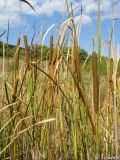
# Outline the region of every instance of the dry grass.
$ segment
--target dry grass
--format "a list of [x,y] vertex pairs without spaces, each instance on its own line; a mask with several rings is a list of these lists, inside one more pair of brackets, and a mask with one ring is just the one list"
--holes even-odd
[[[120,138],[118,132],[120,124],[120,117],[119,119],[120,109],[119,105],[120,101],[120,87],[119,80],[117,77],[117,73],[118,63],[116,59],[116,52],[111,38],[110,48],[114,64],[112,70],[112,76],[109,69],[110,67],[110,58],[106,64],[108,72],[105,77],[101,77],[99,71],[100,63],[99,59],[100,55],[97,56],[96,52],[93,52],[91,61],[92,71],[86,75],[84,68],[82,68],[80,63],[78,39],[74,22],[74,16],[68,13],[69,17],[59,28],[57,41],[53,48],[54,40],[52,34],[50,38],[50,46],[47,52],[47,60],[43,60],[38,51],[36,45],[28,46],[27,39],[27,35],[24,35],[23,39],[24,45],[24,55],[21,59],[19,56],[20,38],[18,36],[18,41],[16,47],[16,51],[12,65],[9,63],[12,67],[8,73],[5,67],[5,75],[1,74],[0,80],[2,85],[0,92],[0,159],[10,159],[14,160],[18,159],[33,160],[40,160],[44,159],[55,160],[61,159],[62,160],[91,160],[95,159],[96,154],[107,156],[109,155],[118,157],[120,154]],[[72,41],[72,50],[71,52],[68,47],[67,55],[63,53],[64,41],[68,32],[69,33],[68,44]],[[0,59],[0,71],[2,74],[3,59]],[[98,47],[100,53],[100,32],[98,34],[99,45]],[[4,66],[7,66],[6,61],[4,58]],[[100,22],[100,14],[99,12],[98,19]],[[98,30],[100,30],[100,23],[99,21],[99,26]],[[86,61],[83,65],[87,65]],[[68,29],[70,25],[71,30]],[[102,84],[105,82],[106,85]]]

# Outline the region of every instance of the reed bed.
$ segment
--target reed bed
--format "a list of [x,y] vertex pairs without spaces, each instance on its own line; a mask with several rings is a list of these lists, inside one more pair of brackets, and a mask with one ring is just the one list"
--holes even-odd
[[[118,62],[115,55],[117,54],[111,39],[110,47],[110,51],[112,55],[113,65],[110,64],[110,56],[106,61],[107,74],[102,77],[100,70],[100,54],[101,50],[100,29],[100,6],[98,6],[98,55],[94,50],[90,59],[91,69],[88,74],[80,62],[79,46],[76,28],[73,15],[69,15],[68,19],[59,27],[58,34],[58,38],[56,43],[54,43],[54,36],[50,35],[50,44],[49,49],[45,51],[41,50],[37,50],[36,44],[29,46],[26,33],[24,34],[23,39],[18,38],[11,69],[9,71],[5,70],[3,74],[1,74],[0,81],[1,86],[0,95],[0,159],[23,160],[85,160],[102,159],[109,156],[118,158],[120,155],[120,137],[119,133],[120,127],[120,117],[119,119],[120,109],[119,105],[120,101],[120,88],[119,77],[117,77],[118,67]],[[64,54],[64,47],[65,38],[69,33],[68,44],[72,41],[71,50],[68,46],[67,54]],[[20,44],[22,40],[24,44],[24,56],[20,58],[19,54]],[[0,64],[6,64],[4,57],[0,61],[4,60],[4,63]],[[44,60],[44,53],[48,56]],[[86,60],[83,66],[87,65]],[[108,69],[112,67],[112,72]],[[103,85],[103,80],[107,84]]]

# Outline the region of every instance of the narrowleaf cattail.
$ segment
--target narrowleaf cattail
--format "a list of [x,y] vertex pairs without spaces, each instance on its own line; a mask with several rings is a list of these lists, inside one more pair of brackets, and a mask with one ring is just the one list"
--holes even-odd
[[27,37],[28,36],[24,35],[24,41],[25,53],[25,57],[26,65],[29,69],[30,63],[29,50],[27,39]]
[[[77,43],[75,43],[73,44],[72,53],[72,71],[76,78],[78,82],[81,82],[81,76],[80,63],[79,49]],[[73,83],[74,88],[76,88],[74,82]]]
[[20,42],[20,37],[18,37],[18,39],[16,47],[15,60],[15,72],[18,71],[19,63],[19,54]]
[[50,38],[50,48],[48,56],[48,60],[50,66],[51,65],[53,53],[53,35],[51,35]]
[[54,48],[52,59],[52,64],[53,66],[56,62],[57,58],[57,48]]
[[96,52],[93,52],[92,55],[92,67],[93,81],[93,100],[95,113],[97,114],[99,110],[99,83],[98,75],[98,71],[97,67],[98,69],[97,60],[97,56]]
[[12,103],[14,103],[16,99],[16,97],[18,86],[18,79],[16,79],[14,83],[13,91],[12,98]]
[[[37,67],[37,55],[36,44],[34,47],[34,60],[36,64],[35,64]],[[36,82],[37,76],[37,69],[38,68],[34,67],[34,76]]]

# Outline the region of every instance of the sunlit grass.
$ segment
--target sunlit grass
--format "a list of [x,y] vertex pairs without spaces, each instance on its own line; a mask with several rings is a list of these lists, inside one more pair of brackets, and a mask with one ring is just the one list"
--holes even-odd
[[[11,66],[8,71],[5,67],[1,71],[2,73],[0,79],[1,86],[0,90],[0,158],[16,160],[16,159],[37,160],[41,159],[58,160],[58,159],[65,160],[73,159],[78,160],[93,160],[97,154],[100,156],[119,156],[120,152],[119,141],[119,133],[120,120],[119,116],[120,108],[119,106],[120,100],[119,90],[120,91],[119,77],[117,77],[118,67],[118,62],[115,55],[117,54],[111,39],[110,45],[112,56],[112,63],[109,56],[108,58],[102,57],[104,59],[106,72],[101,73],[104,69],[100,70],[101,68],[102,61],[100,61],[101,52],[100,13],[100,3],[98,3],[98,52],[93,51],[91,55],[87,56],[83,63],[81,65],[81,57],[79,51],[78,37],[74,20],[74,15],[69,13],[69,6],[66,0],[66,2],[69,18],[59,27],[57,41],[54,45],[54,36],[50,35],[50,45],[48,49],[44,51],[42,46],[42,50],[37,50],[37,44],[29,46],[27,42],[27,35],[24,34],[22,41],[18,36],[18,39],[13,59],[9,64]],[[23,55],[24,56],[20,57],[20,46],[21,40],[24,44]],[[6,60],[4,56],[0,63],[1,67],[6,66]],[[72,47],[67,47],[66,55],[64,51],[66,35],[67,37],[67,44]],[[112,73],[108,72],[110,68],[112,68]],[[84,69],[88,67],[89,71]],[[3,46],[3,54],[4,52],[4,44]]]

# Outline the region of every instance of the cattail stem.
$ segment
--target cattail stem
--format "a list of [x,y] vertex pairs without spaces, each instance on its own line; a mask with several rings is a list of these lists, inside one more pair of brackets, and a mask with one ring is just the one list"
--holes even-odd
[[100,0],[98,2],[98,75],[100,75],[100,61],[101,47],[101,22],[100,9]]
[[97,56],[96,52],[93,52],[92,55],[92,66],[93,80],[93,100],[95,113],[98,113],[99,109],[99,81],[98,77],[97,62]]

